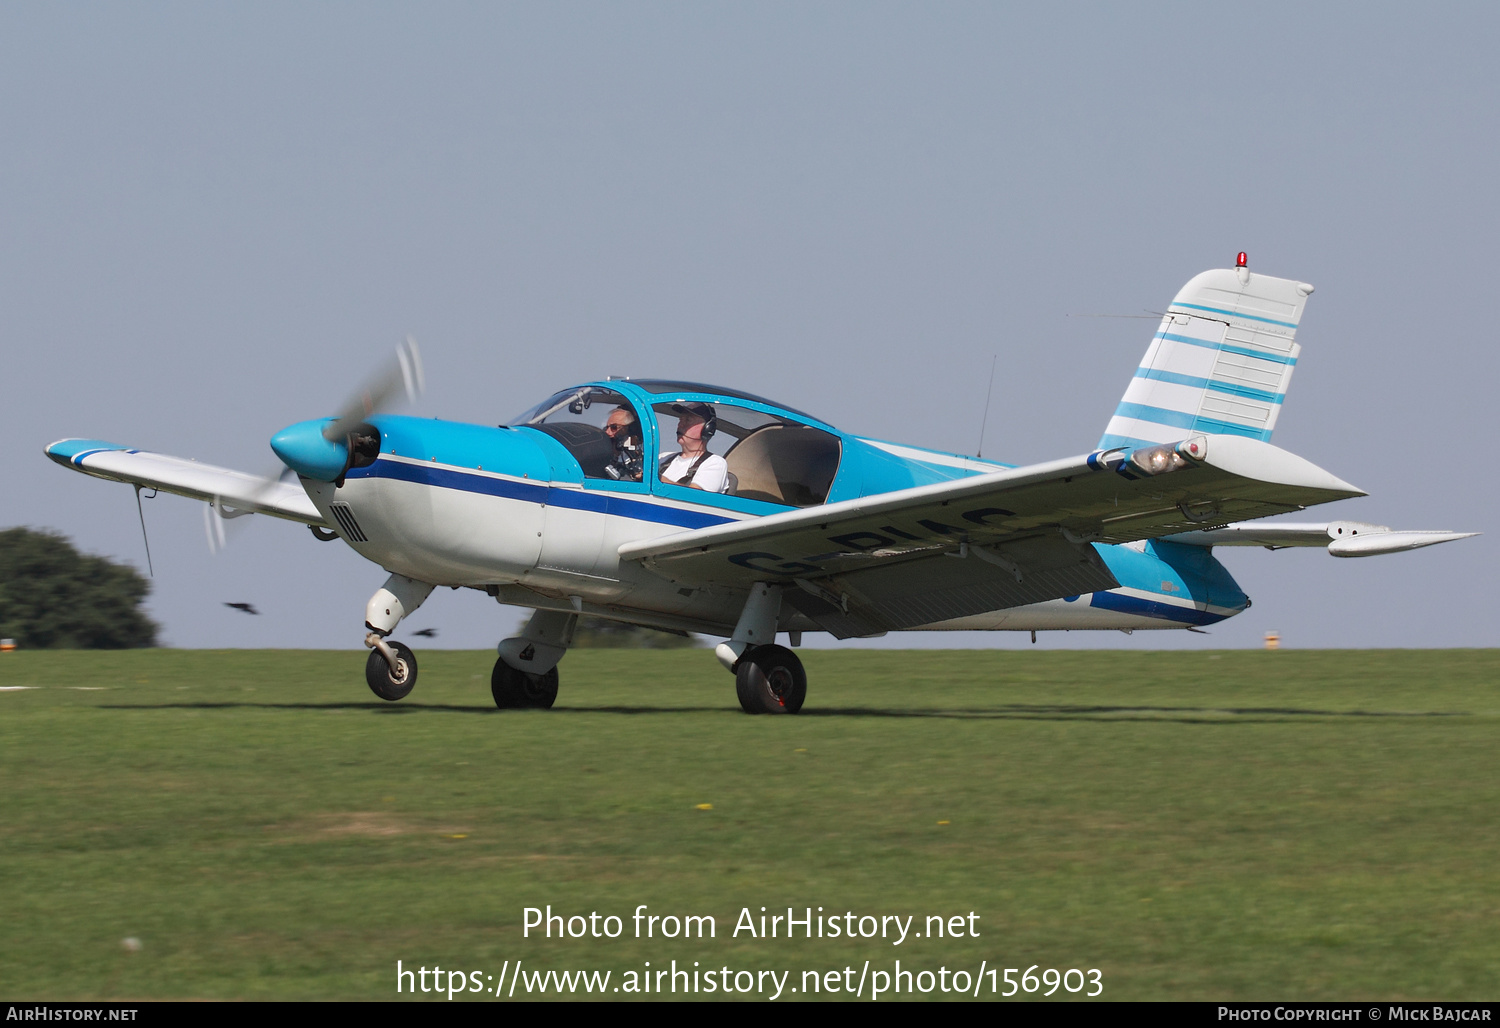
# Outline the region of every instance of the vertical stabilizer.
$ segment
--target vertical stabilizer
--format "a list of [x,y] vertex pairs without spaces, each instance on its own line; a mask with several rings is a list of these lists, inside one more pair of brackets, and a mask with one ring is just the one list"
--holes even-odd
[[1233,269],[1209,270],[1194,277],[1175,297],[1099,444],[1099,449],[1177,441],[1192,433],[1241,435],[1269,441],[1301,348],[1293,340],[1312,285],[1253,273],[1243,266]]

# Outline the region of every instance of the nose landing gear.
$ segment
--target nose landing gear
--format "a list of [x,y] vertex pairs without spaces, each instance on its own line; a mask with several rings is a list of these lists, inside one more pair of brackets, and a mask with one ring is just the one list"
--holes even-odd
[[389,660],[378,648],[372,648],[367,660],[365,672],[367,683],[372,691],[383,700],[394,701],[402,699],[410,693],[416,682],[418,670],[413,651],[403,643],[391,641],[381,644],[390,650],[394,660]]
[[408,695],[416,683],[417,664],[412,650],[404,644],[386,638],[401,620],[419,606],[434,587],[393,573],[367,604],[365,645],[371,649],[366,665],[366,682],[376,695],[387,701],[397,701]]

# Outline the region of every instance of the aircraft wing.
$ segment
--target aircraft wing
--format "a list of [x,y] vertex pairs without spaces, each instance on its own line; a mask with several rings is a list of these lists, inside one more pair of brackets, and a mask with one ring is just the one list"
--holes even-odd
[[1167,537],[1170,541],[1199,546],[1258,546],[1273,550],[1288,547],[1325,547],[1333,556],[1354,557],[1393,553],[1475,536],[1480,533],[1463,533],[1439,530],[1393,530],[1389,527],[1351,521],[1337,521],[1330,523],[1304,524],[1300,523],[1232,524],[1211,530],[1187,532]]
[[825,629],[842,638],[928,624],[981,612],[1116,587],[1118,583],[1089,542],[1123,543],[1284,513],[1365,493],[1299,457],[1262,441],[1236,436],[1195,436],[1182,442],[1128,450],[1122,448],[666,536],[620,546],[619,555],[683,585],[745,587],[760,581],[785,583],[784,599]]
[[261,513],[314,526],[329,527],[298,482],[271,481],[249,474],[192,460],[91,440],[65,439],[46,446],[45,454],[58,464],[103,479],[117,481],[218,504],[221,510],[251,513]]

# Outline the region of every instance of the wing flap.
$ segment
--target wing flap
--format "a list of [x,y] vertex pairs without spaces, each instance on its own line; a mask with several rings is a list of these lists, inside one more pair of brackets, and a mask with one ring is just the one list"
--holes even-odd
[[236,511],[261,513],[305,524],[329,527],[298,482],[269,481],[250,474],[187,459],[133,449],[100,441],[68,439],[48,445],[44,453],[56,463],[95,477],[211,502]]
[[924,554],[912,560],[882,563],[815,581],[797,577],[783,595],[787,602],[837,638],[859,637],[915,627],[1019,605],[1114,588],[1119,584],[1091,545],[1072,543],[1059,536],[1029,538],[990,548],[962,544],[955,550]]

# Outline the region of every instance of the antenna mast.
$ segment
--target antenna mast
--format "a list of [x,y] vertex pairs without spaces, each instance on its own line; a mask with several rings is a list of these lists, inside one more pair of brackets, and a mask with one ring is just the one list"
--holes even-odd
[[978,446],[976,450],[976,458],[982,458],[982,449],[987,423],[987,417],[993,391],[993,382],[998,355],[994,354],[992,358],[992,365],[987,393]]

